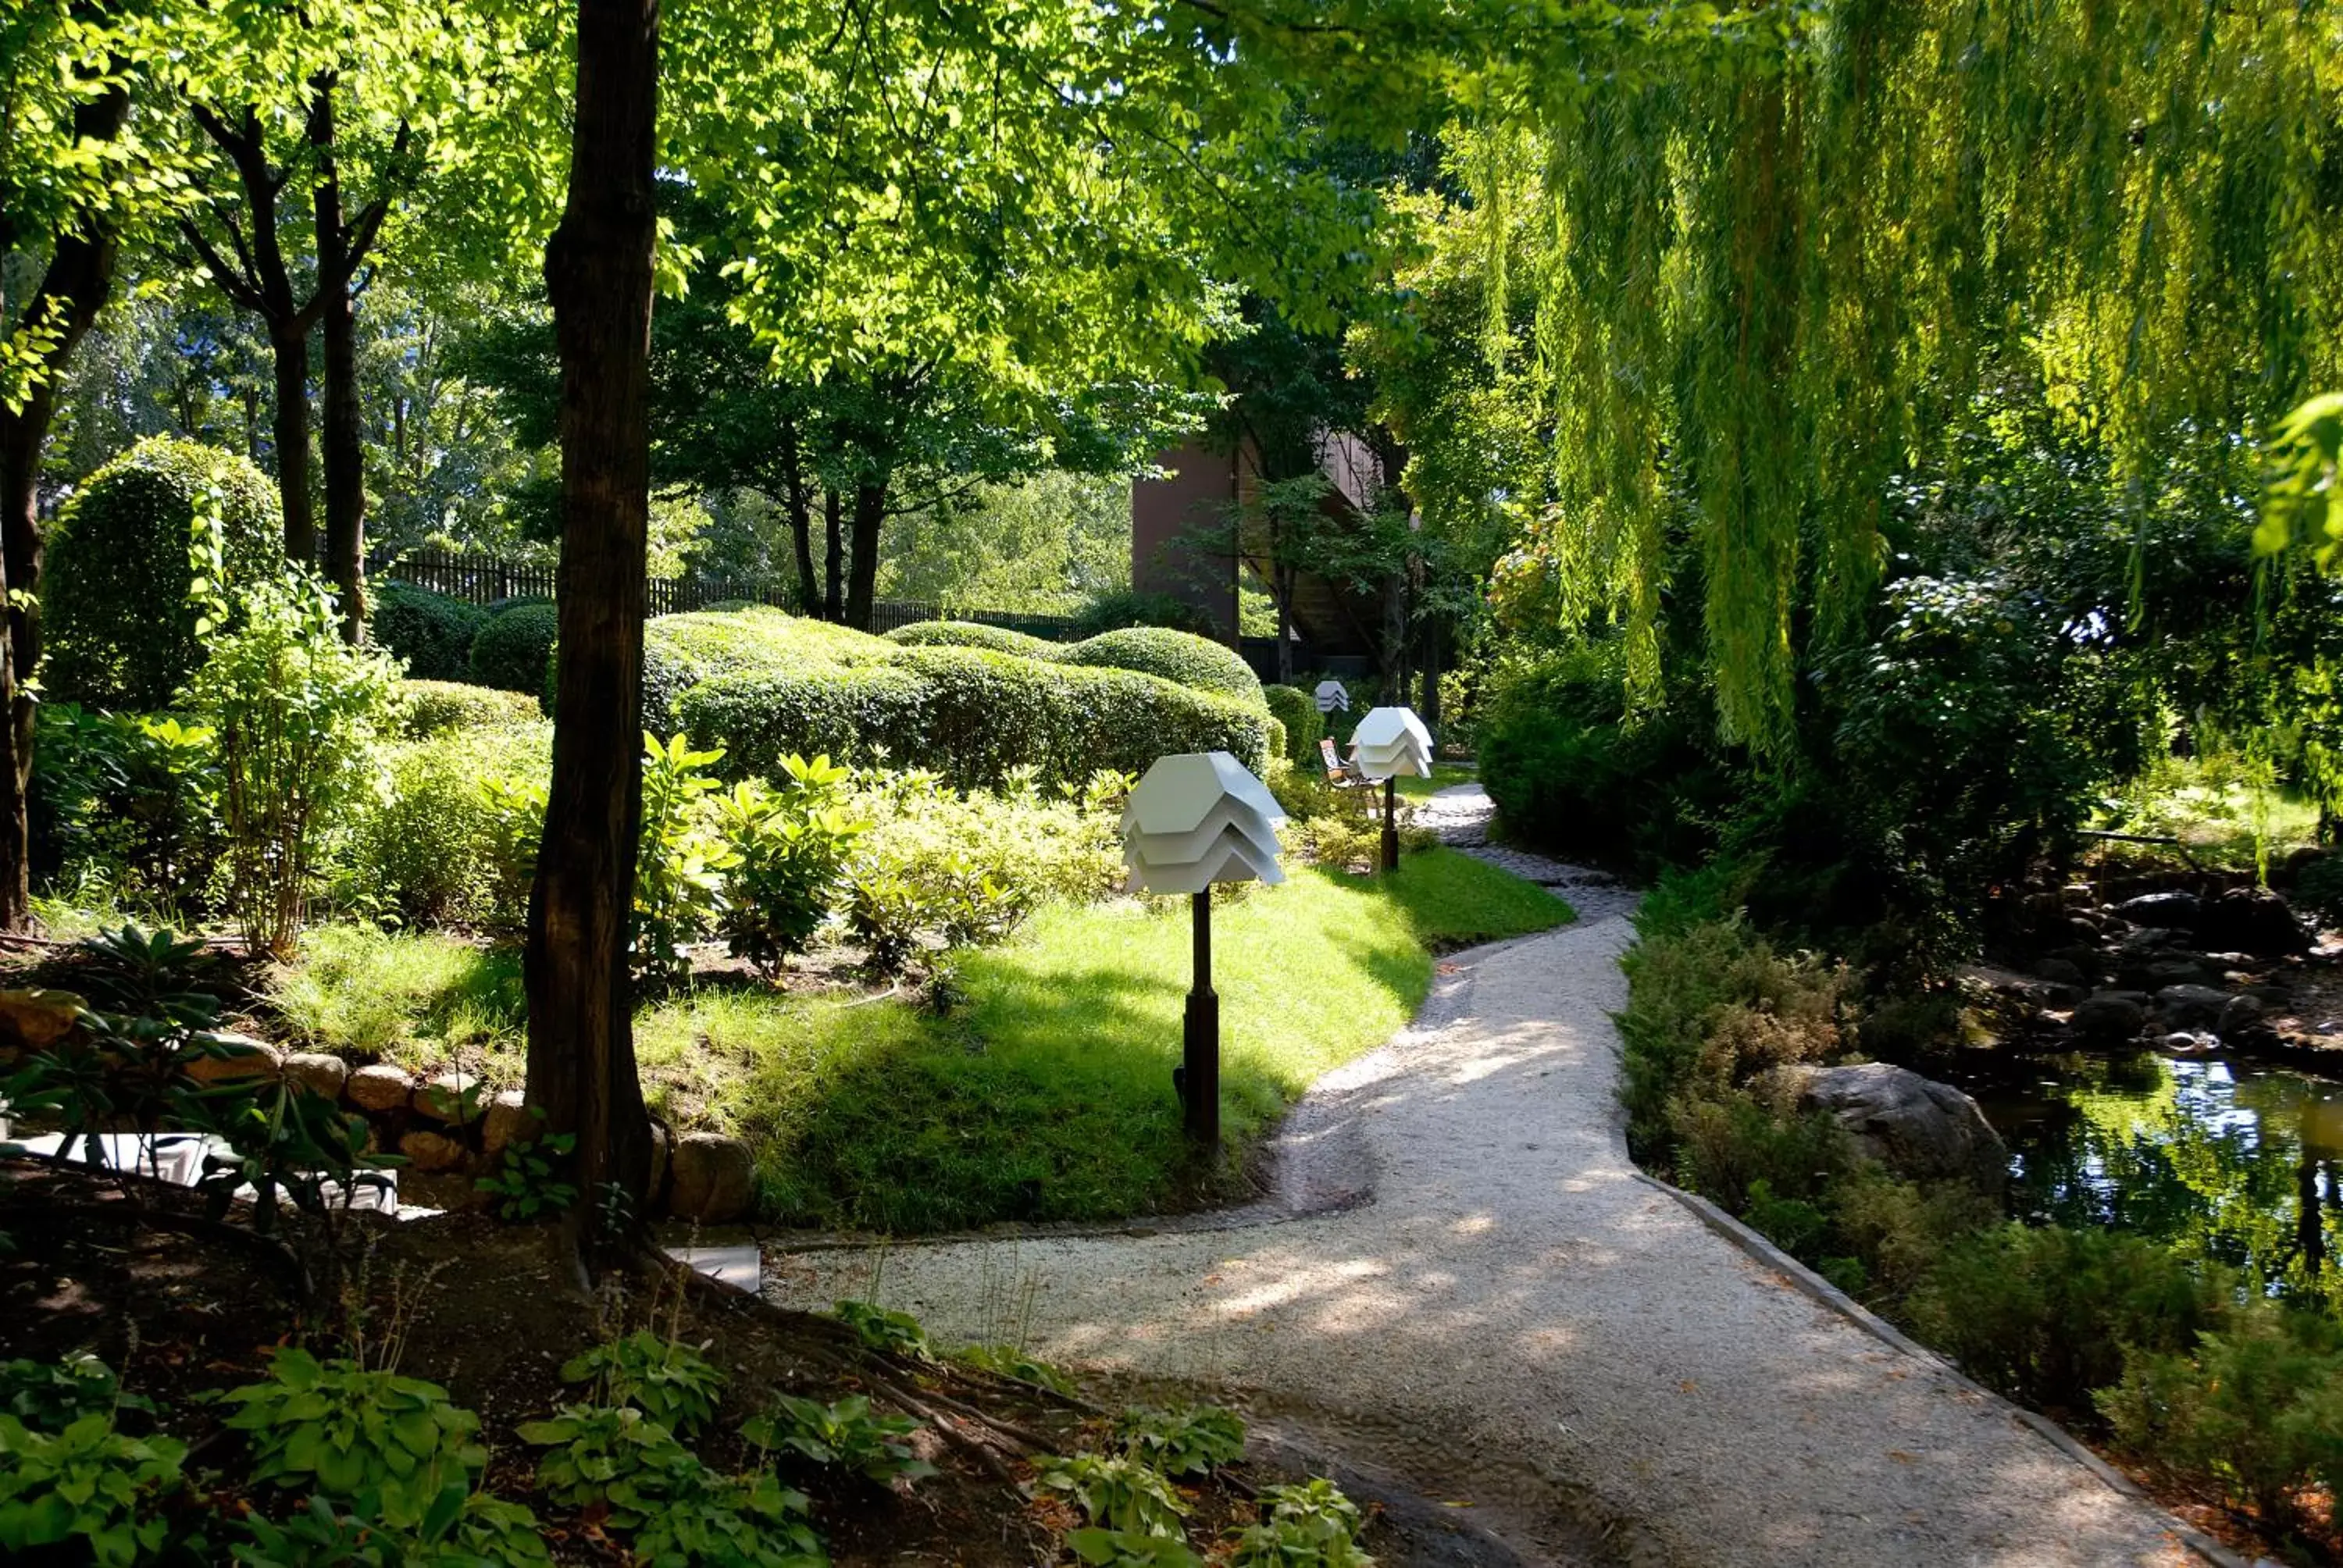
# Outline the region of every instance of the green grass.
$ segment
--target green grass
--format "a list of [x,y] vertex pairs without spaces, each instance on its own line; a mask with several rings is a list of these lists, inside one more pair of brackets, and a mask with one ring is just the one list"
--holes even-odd
[[[637,1047],[654,1096],[676,1120],[709,1119],[759,1144],[769,1213],[783,1221],[907,1232],[967,1227],[1001,1219],[1097,1220],[1158,1210],[1193,1191],[1169,1075],[1179,1057],[1192,937],[1184,902],[1157,909],[1124,901],[1042,910],[1011,943],[963,956],[963,1006],[940,1018],[896,1000],[854,1004],[736,994],[680,1000],[639,1019]],[[1385,1040],[1411,1016],[1432,980],[1433,948],[1544,930],[1571,918],[1568,907],[1541,890],[1463,856],[1438,849],[1411,859],[1390,882],[1307,870],[1214,911],[1215,988],[1222,999],[1223,1130],[1233,1151],[1254,1144],[1312,1080]]]
[[[648,1006],[636,1018],[636,1048],[649,1099],[673,1125],[732,1131],[758,1145],[767,1214],[784,1222],[909,1232],[970,1227],[1001,1219],[1098,1220],[1152,1211],[1199,1195],[1171,1089],[1192,962],[1187,900],[1044,907],[1010,943],[960,955],[957,1006],[942,1015],[898,994],[852,1000],[713,987]],[[1574,916],[1545,890],[1452,850],[1412,854],[1388,879],[1296,869],[1282,887],[1256,889],[1214,910],[1214,979],[1222,1007],[1224,1134],[1240,1160],[1314,1078],[1385,1040],[1410,1018],[1430,986],[1437,950],[1549,929]],[[518,1078],[518,958],[447,939],[343,927],[310,932],[301,962],[277,974],[271,997],[287,1029],[319,1048],[427,1066],[461,1046],[468,1069]]]
[[1476,769],[1437,761],[1430,777],[1403,777],[1398,779],[1398,793],[1404,798],[1413,799],[1427,798],[1440,789],[1457,784],[1474,781],[1478,777]]

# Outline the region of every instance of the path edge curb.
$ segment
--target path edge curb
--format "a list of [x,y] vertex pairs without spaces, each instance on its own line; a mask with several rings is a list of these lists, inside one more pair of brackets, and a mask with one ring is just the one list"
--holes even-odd
[[2149,1504],[2166,1515],[2177,1540],[2215,1568],[2257,1568],[2253,1563],[2165,1510],[2150,1493],[2054,1422],[1975,1382],[1940,1353],[1915,1341],[1743,1221],[1726,1213],[1712,1201],[1638,1170],[1631,1171],[1636,1180],[1676,1200],[1705,1226],[1825,1308],[1835,1312],[1897,1352],[1923,1360],[2030,1429],[2123,1496]]

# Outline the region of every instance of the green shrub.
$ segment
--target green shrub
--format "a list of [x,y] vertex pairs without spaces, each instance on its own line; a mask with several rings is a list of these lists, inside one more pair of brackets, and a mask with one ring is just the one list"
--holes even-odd
[[2249,1504],[2274,1535],[2301,1522],[2298,1494],[2318,1485],[2332,1490],[2343,1477],[2343,1332],[2321,1313],[2258,1304],[2237,1315],[2227,1331],[2204,1335],[2192,1354],[2138,1351],[2128,1356],[2122,1382],[2098,1397],[2118,1442],[2167,1475],[2200,1485],[2209,1483],[2235,1502]]
[[1238,1534],[1230,1562],[1233,1568],[1373,1568],[1373,1561],[1356,1543],[1364,1522],[1357,1506],[1324,1478],[1312,1478],[1305,1483],[1265,1488],[1261,1494],[1259,1522]]
[[1211,618],[1200,608],[1173,595],[1116,588],[1096,595],[1072,615],[1069,630],[1073,638],[1083,640],[1111,630],[1138,627],[1165,628],[1209,637],[1214,629]]
[[216,582],[227,590],[277,574],[283,560],[283,528],[275,483],[242,457],[171,437],[147,438],[91,476],[50,528],[41,591],[46,653],[38,673],[53,698],[150,711],[166,707],[204,657],[190,547],[200,506],[216,548]]
[[1140,627],[1106,632],[1058,651],[1058,661],[1071,665],[1127,669],[1155,675],[1192,689],[1231,698],[1256,708],[1265,707],[1261,682],[1242,658],[1223,645],[1186,632],[1161,628]]
[[591,1382],[600,1405],[633,1405],[652,1421],[672,1432],[687,1435],[713,1417],[724,1380],[721,1372],[691,1346],[665,1338],[652,1330],[642,1330],[590,1349],[564,1363],[559,1372],[566,1382]]
[[410,1530],[392,1526],[365,1497],[353,1501],[346,1513],[328,1498],[318,1494],[280,1523],[255,1512],[241,1522],[250,1543],[233,1549],[236,1561],[251,1568],[519,1568],[550,1563],[550,1554],[535,1516],[528,1508],[481,1492],[468,1493],[453,1488],[444,1493],[421,1524]]
[[850,802],[856,816],[870,824],[854,853],[856,874],[900,878],[932,904],[970,883],[990,880],[1027,908],[1052,899],[1078,903],[1092,901],[1118,889],[1124,879],[1118,804],[1129,783],[1125,775],[1098,774],[1079,794],[1046,799],[1024,774],[999,791],[955,791],[931,773],[910,771],[882,776],[860,788]]
[[2077,1414],[2089,1411],[2092,1392],[2116,1383],[2124,1372],[2127,1352],[2177,1355],[2219,1322],[2227,1282],[2197,1273],[2163,1247],[2124,1232],[2009,1223],[1978,1232],[1956,1244],[1908,1301],[1906,1312],[1916,1332],[1980,1381],[2016,1399],[2046,1410]]
[[1297,688],[1272,685],[1263,688],[1263,699],[1271,712],[1283,724],[1285,730],[1284,755],[1299,769],[1319,768],[1318,742],[1324,733],[1324,716],[1318,711],[1313,696]]
[[1136,1458],[1078,1454],[1067,1457],[1048,1457],[1037,1462],[1036,1491],[1062,1494],[1076,1504],[1090,1523],[1103,1529],[1179,1540],[1184,1533],[1181,1521],[1188,1511],[1163,1475]]
[[475,638],[491,618],[483,608],[401,581],[388,580],[374,588],[368,632],[373,642],[404,662],[410,680],[456,683],[466,679],[470,668],[470,651]]
[[1845,1133],[1826,1111],[1795,1113],[1737,1093],[1714,1098],[1681,1093],[1668,1101],[1669,1129],[1675,1144],[1674,1173],[1679,1183],[1745,1218],[1794,1252],[1806,1252],[1822,1238],[1828,1217],[1820,1205],[1834,1181],[1850,1170],[1854,1161]]
[[320,1362],[302,1349],[286,1348],[275,1353],[266,1380],[230,1390],[221,1398],[237,1410],[225,1424],[246,1434],[256,1462],[251,1479],[345,1499],[371,1494],[385,1521],[397,1528],[418,1525],[447,1488],[468,1485],[486,1463],[487,1451],[478,1443],[478,1416],[453,1405],[439,1386],[341,1360]]
[[872,1302],[844,1298],[834,1302],[833,1315],[853,1331],[864,1345],[876,1352],[916,1360],[932,1360],[932,1346],[924,1327],[910,1313],[886,1309]]
[[722,751],[694,749],[680,732],[663,744],[647,732],[641,789],[641,820],[630,936],[631,960],[639,985],[673,983],[689,978],[689,960],[682,949],[707,930],[721,910],[726,878],[737,869],[737,856],[707,817],[702,802],[719,787],[710,771]]
[[1243,1456],[1246,1424],[1234,1412],[1219,1406],[1204,1405],[1166,1410],[1143,1407],[1129,1407],[1118,1419],[1116,1432],[1129,1455],[1141,1460],[1168,1476],[1202,1474]]
[[558,610],[548,603],[524,604],[490,618],[476,636],[469,651],[468,667],[472,684],[507,690],[536,694],[547,689],[550,656],[558,632]]
[[1101,770],[1140,774],[1162,754],[1224,749],[1258,772],[1266,765],[1266,712],[1134,672],[1051,665],[980,650],[938,648],[903,650],[892,664],[870,668],[822,668],[723,676],[692,688],[677,706],[683,727],[705,743],[722,745],[735,774],[770,776],[782,756],[826,754],[863,766],[880,759],[933,769],[960,788],[998,787],[1021,767],[1036,767],[1044,783],[1081,783]]
[[215,876],[226,842],[217,789],[214,733],[206,727],[161,716],[101,713],[70,703],[42,703],[36,710],[37,735],[29,810],[36,868],[68,897],[171,910],[207,908],[213,902]]
[[328,837],[353,816],[376,780],[373,743],[392,717],[397,668],[381,655],[343,642],[331,598],[320,581],[307,572],[250,583],[236,592],[233,607],[214,603],[206,625],[223,623],[229,628],[212,636],[210,656],[188,685],[189,705],[214,730],[222,810],[227,835],[230,909],[252,949],[289,957]]
[[729,793],[715,797],[717,826],[734,860],[727,877],[720,926],[732,955],[747,959],[767,978],[776,977],[788,958],[805,950],[826,918],[839,890],[849,850],[870,825],[840,801],[841,789],[850,773],[820,756],[810,762],[793,755],[780,759],[789,784],[778,793],[753,780],[741,780]]
[[397,688],[400,729],[411,739],[422,739],[447,730],[474,731],[536,726],[544,717],[539,704],[531,695],[464,683],[459,678],[450,680],[403,679]]
[[124,1395],[115,1372],[95,1355],[81,1353],[55,1362],[21,1360],[0,1363],[0,1413],[10,1414],[35,1432],[60,1433],[75,1422],[93,1414],[111,1418],[120,1407],[152,1412],[152,1403],[139,1397]]
[[[185,1445],[163,1435],[136,1440],[116,1432],[110,1415],[85,1415],[54,1435],[30,1429],[13,1415],[0,1414],[0,1547],[33,1561],[90,1561],[103,1568],[125,1568],[156,1558],[171,1535],[170,1522],[158,1514],[157,1503],[182,1489]],[[56,1553],[71,1542],[79,1545],[75,1553]]]
[[936,1473],[935,1467],[917,1458],[901,1441],[920,1430],[917,1422],[908,1419],[873,1417],[867,1397],[852,1396],[830,1403],[779,1394],[772,1410],[742,1424],[743,1436],[762,1450],[788,1452],[816,1465],[848,1470],[882,1486],[898,1480],[914,1480]]
[[[549,771],[550,726],[533,717],[525,725],[442,729],[420,739],[384,749],[388,787],[385,796],[357,815],[347,858],[345,902],[417,926],[517,926],[525,913],[526,887],[504,865],[505,823],[494,789],[542,785]],[[460,687],[501,699],[524,700]]]
[[888,640],[907,647],[968,647],[1045,660],[1056,658],[1061,651],[1061,645],[1011,628],[980,623],[947,619],[910,624],[886,634]]
[[[702,681],[723,675],[752,671],[788,675],[820,668],[873,664],[895,656],[897,645],[862,632],[759,607],[738,612],[704,611],[658,617],[646,626],[643,686],[643,727],[664,735],[679,728],[677,705],[685,691]],[[843,754],[843,748],[828,748],[835,754]]]
[[805,1522],[806,1499],[766,1473],[730,1478],[711,1469],[676,1440],[671,1432],[631,1408],[570,1406],[550,1420],[522,1423],[516,1431],[524,1442],[548,1448],[538,1470],[539,1485],[559,1503],[578,1508],[603,1505],[607,1524],[629,1534],[636,1556],[646,1563],[719,1563],[743,1568],[819,1568],[825,1562],[819,1539]]

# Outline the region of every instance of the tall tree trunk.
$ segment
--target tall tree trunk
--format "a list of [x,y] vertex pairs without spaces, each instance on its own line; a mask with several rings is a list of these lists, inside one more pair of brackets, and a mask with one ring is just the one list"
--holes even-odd
[[273,439],[283,517],[287,559],[297,564],[314,565],[317,558],[317,539],[310,483],[310,426],[307,377],[307,323],[306,319],[269,322],[275,390]]
[[366,504],[362,414],[357,382],[356,266],[345,225],[335,146],[334,77],[327,73],[317,80],[308,135],[317,160],[314,196],[323,344],[323,447],[327,528],[327,576],[338,591],[345,639],[356,644],[364,639],[367,613],[363,578],[364,533]]
[[645,614],[649,506],[649,358],[655,217],[654,178],[659,0],[579,0],[576,103],[567,206],[545,259],[561,365],[562,535],[552,776],[530,908],[524,970],[528,1009],[528,1095],[552,1130],[575,1135],[582,1221],[608,1183],[639,1202],[648,1184],[651,1140],[631,1040],[628,944],[640,819],[640,667]]
[[834,488],[824,492],[825,544],[823,618],[834,623],[843,620],[844,541],[841,524],[841,497]]
[[[7,636],[0,640],[0,929],[23,931],[30,923],[27,798],[33,760],[35,707],[25,687],[37,671],[40,651],[39,593],[44,546],[37,508],[41,454],[55,415],[56,382],[112,290],[120,239],[111,218],[91,211],[58,236],[51,258],[20,319],[28,341],[38,344],[39,365],[22,408],[12,410],[0,402],[0,595],[7,605]],[[117,138],[127,118],[127,91],[117,88],[80,105],[74,115],[77,140],[102,144]]]
[[1294,672],[1292,643],[1293,625],[1292,604],[1298,583],[1298,568],[1289,564],[1272,561],[1272,579],[1276,598],[1277,623],[1275,671],[1278,683],[1291,686],[1293,681]]
[[858,629],[869,631],[872,618],[879,546],[888,493],[888,481],[884,478],[859,483],[856,488],[849,554],[850,568],[844,614],[845,624]]
[[812,556],[810,500],[803,466],[799,437],[794,418],[783,421],[780,433],[781,458],[799,591],[799,612],[809,617],[818,613],[822,603]]

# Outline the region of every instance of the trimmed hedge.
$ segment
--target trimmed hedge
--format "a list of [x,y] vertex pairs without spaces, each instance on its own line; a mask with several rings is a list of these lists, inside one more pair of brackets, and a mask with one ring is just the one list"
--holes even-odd
[[1075,637],[1086,639],[1113,629],[1136,627],[1167,628],[1208,636],[1213,629],[1211,618],[1201,608],[1170,594],[1142,592],[1131,589],[1113,589],[1100,594],[1084,604],[1071,618],[1071,629]]
[[1257,677],[1238,655],[1223,646],[1190,633],[1161,628],[1131,628],[1104,633],[1058,651],[1059,660],[1067,664],[1127,669],[1154,675],[1189,688],[1231,698],[1258,708],[1263,707],[1262,688]]
[[685,691],[703,681],[722,675],[749,671],[789,672],[817,664],[851,666],[880,662],[899,656],[899,645],[858,630],[797,617],[763,606],[736,612],[702,611],[653,618],[646,626],[642,698],[643,725],[663,737],[677,729],[677,703]]
[[958,788],[997,787],[1020,765],[1039,766],[1045,782],[1078,781],[1102,769],[1139,773],[1162,754],[1196,750],[1227,749],[1258,773],[1266,766],[1268,723],[1266,713],[1139,672],[1056,665],[976,649],[935,648],[906,650],[887,665],[738,673],[719,677],[689,689],[677,705],[679,724],[699,746],[723,745],[726,769],[740,775],[771,772],[783,754],[823,754],[868,765],[883,749],[891,766],[934,769]]
[[966,647],[1053,661],[1064,651],[1061,645],[1008,628],[948,619],[910,624],[887,634],[888,640],[905,647]]
[[94,474],[51,526],[40,592],[47,650],[39,673],[51,698],[108,708],[153,710],[167,708],[204,655],[196,635],[196,608],[190,599],[192,527],[198,498],[205,498],[221,520],[224,556],[231,585],[264,578],[283,566],[283,525],[276,485],[248,460],[176,437],[145,439]]
[[404,582],[391,580],[375,589],[368,628],[372,639],[393,656],[405,659],[410,679],[437,682],[462,682],[469,676],[471,644],[491,618],[483,608]]
[[396,697],[401,707],[400,730],[410,739],[419,739],[445,731],[505,729],[543,721],[538,701],[526,694],[462,683],[409,678],[399,683]]
[[1324,718],[1317,709],[1313,695],[1298,688],[1273,684],[1263,688],[1263,699],[1270,711],[1283,723],[1286,738],[1285,756],[1295,763],[1315,763],[1318,742],[1325,732]]
[[470,649],[468,668],[472,684],[506,690],[537,694],[545,689],[548,679],[548,665],[558,630],[558,612],[551,603],[522,604],[495,616],[478,632]]

